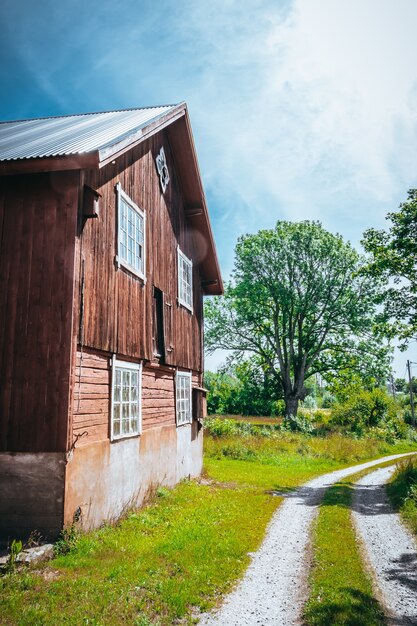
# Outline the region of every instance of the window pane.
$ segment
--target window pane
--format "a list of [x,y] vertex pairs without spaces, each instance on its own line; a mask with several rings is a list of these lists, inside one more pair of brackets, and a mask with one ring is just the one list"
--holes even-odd
[[121,215],[119,231],[119,244],[120,256],[122,260],[134,269],[143,272],[144,267],[143,260],[144,232],[144,218],[136,211],[137,210],[123,199],[121,199]]
[[120,435],[120,421],[114,421],[113,424],[113,435],[116,436]]

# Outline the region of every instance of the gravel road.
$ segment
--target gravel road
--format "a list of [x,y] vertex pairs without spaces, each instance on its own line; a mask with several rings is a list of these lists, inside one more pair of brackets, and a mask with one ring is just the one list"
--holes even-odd
[[200,626],[295,626],[300,624],[303,604],[308,594],[307,584],[310,556],[310,526],[318,511],[318,505],[326,489],[337,481],[350,475],[385,461],[398,459],[406,454],[389,456],[373,461],[329,473],[312,480],[292,493],[280,494],[286,498],[274,515],[268,527],[266,536],[259,550],[255,553],[243,579],[226,599],[220,608],[201,617]]
[[402,525],[398,514],[393,513],[388,503],[385,486],[394,470],[394,466],[380,469],[367,475],[359,481],[355,487],[354,503],[352,512],[353,520],[378,587],[380,600],[389,618],[389,625],[417,625],[417,544],[410,532]]

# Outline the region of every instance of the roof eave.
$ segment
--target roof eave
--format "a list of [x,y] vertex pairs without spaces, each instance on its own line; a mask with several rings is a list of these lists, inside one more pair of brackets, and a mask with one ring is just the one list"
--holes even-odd
[[96,169],[99,165],[99,155],[98,151],[86,153],[60,156],[37,157],[0,161],[0,175],[42,173],[56,171],[90,169]]

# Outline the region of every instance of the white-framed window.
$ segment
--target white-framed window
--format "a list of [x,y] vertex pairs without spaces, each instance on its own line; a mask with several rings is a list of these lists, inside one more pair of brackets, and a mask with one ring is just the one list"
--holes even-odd
[[182,252],[178,245],[177,249],[178,253],[178,302],[192,312],[193,310],[193,283],[192,279],[193,275],[193,268],[192,261]]
[[117,183],[116,188],[117,194],[118,216],[118,246],[117,263],[125,267],[130,271],[141,278],[145,279],[146,228],[146,215],[122,189],[120,183]]
[[111,406],[111,440],[138,435],[141,433],[142,423],[141,399],[142,383],[142,364],[120,361],[112,358],[112,383]]
[[177,426],[192,422],[192,397],[191,376],[191,372],[185,372],[177,371],[176,376],[176,416]]

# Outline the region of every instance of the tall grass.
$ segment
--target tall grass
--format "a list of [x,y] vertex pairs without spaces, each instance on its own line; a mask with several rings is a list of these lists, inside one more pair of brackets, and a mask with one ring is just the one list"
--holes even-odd
[[387,487],[388,495],[394,508],[399,511],[406,523],[415,535],[417,535],[417,458],[413,457],[398,463],[393,476]]

